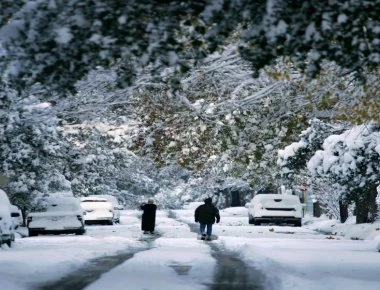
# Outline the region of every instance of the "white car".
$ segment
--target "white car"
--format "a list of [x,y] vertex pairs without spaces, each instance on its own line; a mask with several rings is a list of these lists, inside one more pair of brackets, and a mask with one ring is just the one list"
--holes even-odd
[[29,236],[35,236],[39,234],[48,234],[73,233],[77,235],[81,235],[85,233],[85,230],[83,216],[83,211],[81,207],[79,199],[72,197],[51,197],[46,200],[46,208],[41,212],[32,212],[27,215],[27,227],[29,231]]
[[259,225],[262,223],[274,223],[278,224],[283,223],[289,223],[293,224],[299,228],[302,224],[302,206],[299,197],[295,195],[275,194],[257,194],[251,201],[248,205],[248,216],[249,224]]
[[15,229],[19,228],[18,227],[23,225],[23,216],[21,210],[15,205],[11,205],[11,215],[14,225]]
[[104,198],[108,201],[112,203],[114,216],[113,217],[113,222],[116,223],[120,223],[120,210],[124,209],[125,208],[121,205],[120,205],[118,200],[115,196],[111,195],[107,195],[106,194],[102,195],[91,195],[86,198],[91,198],[95,197],[95,198],[99,197],[100,198]]
[[4,191],[0,189],[0,246],[3,244],[7,244],[10,248],[12,244],[12,243],[15,239],[14,230],[15,227],[13,221],[11,217],[11,205],[9,199],[7,195]]
[[104,224],[113,225],[114,221],[114,212],[112,203],[105,198],[98,197],[94,196],[87,197],[81,197],[81,205],[85,213],[84,218],[86,224],[92,224],[97,223]]

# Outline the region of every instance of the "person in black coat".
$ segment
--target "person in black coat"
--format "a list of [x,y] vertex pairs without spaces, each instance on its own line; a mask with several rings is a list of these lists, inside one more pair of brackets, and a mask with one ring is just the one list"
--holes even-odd
[[153,199],[149,199],[147,204],[144,204],[140,207],[143,211],[141,228],[143,232],[144,230],[144,234],[154,234],[155,224],[157,206],[154,203]]
[[[209,197],[204,200],[204,204],[199,206],[196,208],[194,218],[195,216],[195,222],[199,222],[200,224],[200,229],[201,239],[204,240],[211,240],[212,229],[212,225],[216,222],[219,223],[220,219],[219,211],[212,203],[212,198]],[[206,234],[205,232],[206,229]]]

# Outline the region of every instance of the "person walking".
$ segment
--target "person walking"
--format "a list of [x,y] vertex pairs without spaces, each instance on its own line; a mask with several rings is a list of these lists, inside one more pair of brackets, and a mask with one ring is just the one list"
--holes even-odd
[[144,204],[139,207],[143,210],[141,228],[143,232],[144,230],[144,234],[154,234],[155,224],[157,206],[154,203],[153,199],[149,199],[147,204]]
[[220,219],[219,211],[212,203],[212,199],[211,197],[204,199],[204,204],[197,207],[194,214],[195,222],[199,222],[200,224],[200,231],[201,239],[211,241],[212,227],[216,219],[216,223],[219,223]]

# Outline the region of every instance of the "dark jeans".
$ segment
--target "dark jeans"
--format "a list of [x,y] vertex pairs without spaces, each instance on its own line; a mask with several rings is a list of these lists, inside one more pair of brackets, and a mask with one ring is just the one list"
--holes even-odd
[[212,232],[212,224],[204,224],[200,223],[200,233],[201,235],[205,234],[205,230],[207,226],[207,235],[210,236],[211,236]]

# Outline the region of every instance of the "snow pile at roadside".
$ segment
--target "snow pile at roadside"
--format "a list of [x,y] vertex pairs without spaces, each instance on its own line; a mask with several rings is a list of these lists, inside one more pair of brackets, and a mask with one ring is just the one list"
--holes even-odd
[[304,220],[305,225],[309,228],[323,233],[330,234],[336,236],[343,236],[350,239],[357,240],[380,240],[380,221],[374,222],[375,223],[356,224],[355,217],[349,217],[345,223],[340,223],[340,221],[333,219],[328,219],[325,217],[318,218],[306,217]]
[[330,238],[316,240],[310,239],[303,240],[290,238],[286,239],[267,238],[261,239],[254,239],[226,237],[220,237],[224,247],[240,256],[245,262],[259,269],[267,276],[268,285],[276,286],[272,289],[297,290],[301,289],[316,290],[335,290],[339,289],[352,290],[360,289],[377,290],[379,285],[378,272],[380,261],[374,251],[374,241],[355,241]]

